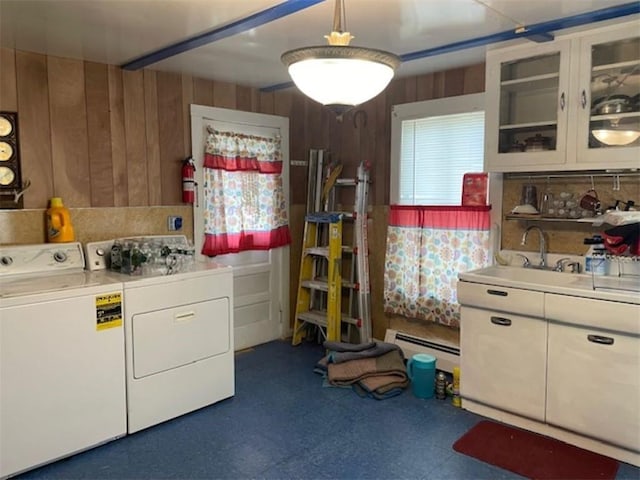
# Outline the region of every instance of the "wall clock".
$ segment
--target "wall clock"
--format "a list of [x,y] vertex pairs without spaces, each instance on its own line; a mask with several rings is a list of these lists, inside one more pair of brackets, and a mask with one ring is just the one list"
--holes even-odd
[[8,112],[2,111],[0,114],[0,208],[22,208],[22,196],[17,197],[16,194],[22,190],[22,180],[18,137],[17,116],[17,112]]

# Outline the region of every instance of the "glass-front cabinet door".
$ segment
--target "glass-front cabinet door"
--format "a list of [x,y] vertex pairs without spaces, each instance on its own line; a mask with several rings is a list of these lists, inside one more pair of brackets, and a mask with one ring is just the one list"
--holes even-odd
[[579,107],[577,127],[577,163],[585,163],[600,167],[640,167],[640,30],[636,24],[629,28],[587,36],[581,39],[580,56],[581,86],[579,92]]
[[489,168],[493,170],[512,171],[538,169],[552,165],[564,165],[566,158],[569,82],[569,58],[570,44],[566,42],[556,42],[548,45],[537,45],[533,48],[512,50],[494,55],[490,52],[487,59],[486,130],[486,157]]

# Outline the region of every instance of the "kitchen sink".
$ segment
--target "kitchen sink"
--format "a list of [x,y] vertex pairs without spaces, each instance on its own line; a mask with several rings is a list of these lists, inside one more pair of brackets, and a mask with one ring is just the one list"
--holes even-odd
[[502,266],[492,266],[470,272],[467,275],[481,276],[485,278],[488,277],[502,280],[550,286],[563,286],[573,284],[582,280],[586,281],[590,280],[590,277],[582,275],[530,268]]

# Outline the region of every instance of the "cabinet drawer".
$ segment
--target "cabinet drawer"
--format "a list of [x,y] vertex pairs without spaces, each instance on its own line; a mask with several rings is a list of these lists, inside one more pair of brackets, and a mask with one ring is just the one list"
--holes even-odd
[[458,302],[462,305],[474,306],[475,307],[542,318],[544,317],[544,293],[540,292],[497,286],[467,282],[458,282],[457,291]]
[[635,335],[640,335],[640,305],[593,299],[553,294],[545,294],[545,309],[547,320],[557,321],[620,332],[624,332]]

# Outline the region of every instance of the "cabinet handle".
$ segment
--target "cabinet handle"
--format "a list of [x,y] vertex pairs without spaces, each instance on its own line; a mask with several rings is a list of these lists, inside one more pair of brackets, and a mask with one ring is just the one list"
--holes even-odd
[[587,101],[586,90],[583,89],[581,95],[581,105],[583,109],[585,109],[587,104]]
[[178,322],[188,321],[195,317],[195,312],[193,311],[188,311],[190,312],[179,313],[174,315],[174,319],[177,323]]
[[488,288],[487,293],[491,295],[501,296],[505,297],[508,296],[508,292],[490,289],[489,290]]
[[565,94],[563,91],[560,98],[560,105],[561,111],[564,111],[565,105],[566,104],[565,99]]
[[614,339],[610,337],[606,337],[598,335],[593,335],[591,334],[587,336],[587,337],[589,341],[595,343],[605,345],[613,345],[614,343]]
[[491,317],[491,322],[496,325],[503,326],[511,326],[512,322],[510,319],[502,317],[492,316]]

